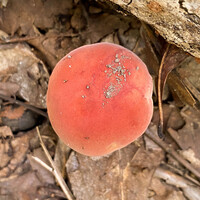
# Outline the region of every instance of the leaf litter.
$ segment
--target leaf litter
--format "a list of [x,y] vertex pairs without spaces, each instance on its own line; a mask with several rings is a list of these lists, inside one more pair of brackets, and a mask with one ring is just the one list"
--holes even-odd
[[[40,145],[35,126],[40,126],[41,136],[50,156],[54,158],[54,163],[60,171],[60,178],[63,178],[74,196],[78,200],[133,200],[170,200],[174,199],[181,200],[196,200],[199,196],[200,151],[198,143],[199,139],[199,126],[200,120],[198,108],[199,96],[199,63],[192,57],[172,45],[169,49],[163,67],[160,86],[165,97],[162,103],[163,113],[163,133],[165,133],[165,141],[158,139],[156,127],[159,123],[158,98],[156,88],[154,92],[154,116],[146,134],[130,145],[110,155],[92,158],[81,155],[68,148],[58,139],[48,122],[46,111],[46,93],[49,76],[57,61],[72,50],[83,45],[102,41],[120,44],[133,51],[145,61],[154,79],[155,87],[157,83],[159,69],[166,43],[152,28],[135,18],[131,16],[116,12],[110,7],[102,2],[98,3],[90,0],[84,1],[59,1],[54,0],[48,1],[28,1],[22,0],[18,1],[10,0],[3,3],[1,8],[0,35],[0,107],[0,199],[64,199],[66,195],[57,184],[57,180],[48,170],[50,165]],[[124,68],[115,68],[111,70],[113,76]],[[117,66],[119,60],[116,58],[114,62]],[[130,77],[126,74],[123,80]],[[39,163],[32,158],[40,159]],[[170,89],[166,93],[166,88]],[[37,116],[33,113],[37,112]]]

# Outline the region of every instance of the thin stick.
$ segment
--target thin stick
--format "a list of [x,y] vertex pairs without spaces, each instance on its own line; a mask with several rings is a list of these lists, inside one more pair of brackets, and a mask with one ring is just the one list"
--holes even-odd
[[28,40],[32,40],[37,38],[41,36],[26,36],[28,37],[15,38],[11,38],[7,39],[9,38],[3,39],[0,40],[0,44],[5,44],[14,43],[23,42],[27,42]]
[[49,171],[49,172],[54,173],[53,169],[47,165],[47,164],[37,157],[33,156],[32,157],[33,159],[42,166]]
[[54,175],[63,191],[66,196],[69,200],[75,200],[75,198],[72,194],[66,183],[63,178],[61,174],[51,157],[47,149],[42,140],[39,129],[37,126],[36,128],[40,142],[41,145],[45,153],[45,154],[51,165],[52,166]]
[[40,115],[44,116],[45,118],[49,118],[48,117],[47,113],[33,106],[20,101],[15,99],[8,96],[6,96],[2,94],[0,94],[0,98],[2,99],[10,102],[13,103],[23,106],[28,109],[33,111],[34,112],[39,114]]
[[187,161],[183,158],[172,148],[163,141],[159,139],[154,136],[153,135],[149,129],[147,129],[145,135],[149,138],[154,142],[157,144],[165,151],[174,158],[181,164],[196,176],[200,182],[200,175],[199,171],[198,171]]
[[161,62],[158,75],[158,89],[157,87],[158,95],[158,100],[159,116],[158,132],[158,134],[160,138],[164,138],[163,129],[163,120],[164,122],[163,116],[162,101],[162,93],[164,86],[164,85],[161,87],[162,72],[165,59],[169,50],[169,48],[170,44],[168,44],[163,56]]

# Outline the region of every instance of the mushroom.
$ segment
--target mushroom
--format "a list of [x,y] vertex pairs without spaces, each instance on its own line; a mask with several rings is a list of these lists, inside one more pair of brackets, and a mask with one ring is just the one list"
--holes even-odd
[[153,86],[151,77],[146,66],[139,57],[129,50],[119,45],[108,43],[96,43],[98,44],[86,45],[78,48],[72,51],[59,61],[52,73],[50,77],[47,94],[47,107],[49,118],[53,128],[59,137],[72,149],[82,154],[90,156],[100,156],[108,154],[126,146],[135,140],[145,132],[151,120],[153,112],[152,91]]

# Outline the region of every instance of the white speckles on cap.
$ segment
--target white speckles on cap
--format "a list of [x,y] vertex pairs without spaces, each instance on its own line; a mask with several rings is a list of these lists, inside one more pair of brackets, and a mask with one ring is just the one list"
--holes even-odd
[[71,55],[67,55],[67,59],[68,57],[69,59],[73,57]]
[[116,58],[115,61],[117,63],[119,63],[120,59],[118,58]]

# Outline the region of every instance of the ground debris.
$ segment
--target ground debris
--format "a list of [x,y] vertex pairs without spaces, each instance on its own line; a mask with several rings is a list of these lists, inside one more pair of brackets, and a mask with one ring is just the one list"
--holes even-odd
[[67,170],[70,181],[72,185],[72,189],[77,199],[97,200],[112,199],[120,199],[129,197],[140,200],[142,199],[146,199],[148,191],[147,187],[150,183],[153,171],[154,168],[159,164],[163,157],[163,152],[148,152],[142,144],[142,140],[141,139],[137,142],[141,144],[140,149],[137,144],[132,144],[125,148],[110,155],[96,159],[85,156],[78,154],[71,154],[67,163]]
[[1,62],[0,67],[0,79],[2,88],[7,84],[8,87],[5,90],[5,86],[3,91],[9,95],[15,95],[17,92],[17,95],[36,107],[42,108],[46,108],[45,97],[47,89],[47,83],[49,76],[48,72],[45,66],[42,61],[37,58],[31,51],[31,50],[27,45],[21,44],[9,44],[5,45],[0,45],[0,58]]
[[2,108],[0,112],[0,124],[3,125],[9,126],[10,128],[13,132],[20,131],[30,130],[32,128],[37,124],[37,121],[39,116],[35,113],[30,110],[27,109],[23,106],[19,106],[14,104],[12,105],[6,106],[2,106]]
[[[36,125],[41,124],[40,128],[43,141],[63,177],[70,186],[77,200],[158,200],[197,200],[199,196],[199,180],[193,173],[179,163],[176,158],[172,158],[169,152],[174,152],[196,170],[196,174],[200,173],[200,154],[199,137],[200,117],[198,112],[187,106],[182,109],[184,100],[188,93],[183,93],[176,98],[173,91],[167,90],[163,103],[165,140],[161,141],[156,135],[157,131],[155,127],[159,122],[158,107],[154,106],[154,115],[149,129],[159,142],[164,143],[168,147],[166,151],[146,135],[128,146],[107,156],[101,157],[89,157],[78,154],[61,142],[54,133],[50,125],[42,118],[23,114],[30,113],[25,105],[30,104],[43,110],[44,116],[48,118],[46,111],[46,94],[49,74],[59,60],[72,50],[83,45],[99,42],[109,42],[121,45],[134,52],[144,60],[153,76],[155,84],[160,62],[166,42],[150,27],[141,22],[137,18],[130,16],[117,8],[117,12],[104,5],[91,0],[62,0],[58,1],[54,0],[45,1],[41,0],[34,1],[18,0],[20,1],[9,0],[6,6],[0,9],[0,95],[2,99],[0,105],[0,199],[21,199],[25,200],[44,199],[60,200],[66,197],[58,186],[55,179],[50,172],[34,160],[33,156],[49,165],[40,146],[35,129]],[[171,75],[171,80],[167,80],[167,85],[164,91],[171,84],[175,90],[181,87],[177,83],[183,83],[185,89],[191,93],[191,104],[198,101],[200,86],[200,75],[199,64],[196,59],[188,55],[187,59],[178,67],[172,71],[176,76]],[[127,81],[133,77],[135,72],[140,69],[136,66],[135,71],[129,71],[123,64],[123,58],[119,53],[113,56],[113,61],[104,66],[105,76],[112,80],[112,84],[105,87],[103,95],[104,99],[101,103],[104,108],[111,98],[116,95]],[[168,58],[165,74],[181,63]],[[171,52],[173,56],[179,55],[182,61],[182,52],[174,46],[176,53]],[[89,82],[85,85],[87,92],[91,90]],[[12,98],[12,102],[7,99],[3,99],[1,95]],[[157,100],[156,91],[153,96],[156,106]],[[73,69],[73,65],[68,65],[67,70]],[[83,94],[82,99],[87,101],[87,96]],[[23,102],[19,106],[15,105],[17,101]],[[8,119],[16,120],[10,124]],[[61,80],[67,85],[68,80]],[[189,87],[187,80],[192,86],[194,87]],[[180,98],[182,94],[182,103]],[[68,59],[72,58],[68,55]]]
[[188,160],[192,163],[194,164],[194,165],[199,171],[200,173],[200,163],[199,165],[200,159],[200,149],[199,142],[200,138],[199,134],[200,120],[200,116],[199,112],[190,107],[187,106],[183,108],[181,112],[182,117],[184,118],[186,123],[185,124],[181,129],[174,133],[174,131],[171,132],[172,136],[179,146],[180,146],[181,150],[181,154]]
[[[186,179],[185,179],[182,177],[171,172],[171,171],[161,168],[157,168],[154,174],[154,176],[162,179],[166,181],[166,183],[182,189],[184,194],[188,199],[193,200],[198,200],[200,195],[200,187],[197,186],[193,184]],[[182,198],[184,198],[183,195]]]

